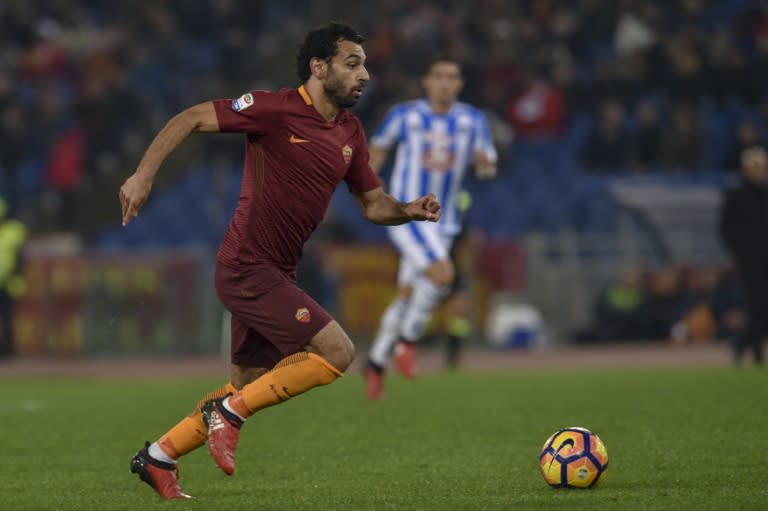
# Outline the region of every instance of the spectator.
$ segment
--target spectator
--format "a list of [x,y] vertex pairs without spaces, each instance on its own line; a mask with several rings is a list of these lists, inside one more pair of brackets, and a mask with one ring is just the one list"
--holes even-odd
[[643,284],[642,274],[636,269],[630,268],[624,271],[616,282],[611,283],[600,292],[594,304],[593,323],[587,328],[575,334],[574,339],[579,342],[611,342],[643,339],[648,335],[646,311],[646,305],[647,293]]
[[683,272],[682,301],[679,319],[672,327],[670,332],[672,340],[679,343],[696,342],[709,342],[715,340],[717,335],[717,324],[713,306],[715,291],[718,280],[717,270],[709,269],[689,269]]
[[669,267],[656,270],[649,278],[649,294],[647,302],[647,326],[650,339],[669,339],[672,332],[672,328],[676,323],[685,305],[685,298],[680,280],[680,274],[677,268]]
[[654,168],[658,166],[660,150],[661,130],[658,110],[654,103],[650,101],[643,101],[637,105],[635,115],[637,124],[636,128],[630,136],[630,166],[639,170],[645,170]]
[[671,118],[667,129],[662,134],[661,164],[671,170],[694,169],[700,167],[703,161],[704,139],[699,114],[692,106],[686,103],[682,103],[674,106],[671,113]]
[[625,127],[625,110],[622,104],[614,100],[610,100],[603,103],[601,107],[598,123],[589,137],[583,150],[582,161],[585,167],[590,170],[599,172],[616,171],[622,168],[626,165],[630,147],[630,140]]
[[563,136],[566,113],[565,99],[560,91],[554,87],[546,80],[541,72],[529,68],[521,73],[521,90],[512,100],[508,106],[506,112],[507,119],[514,128],[516,137],[521,140],[556,140]]

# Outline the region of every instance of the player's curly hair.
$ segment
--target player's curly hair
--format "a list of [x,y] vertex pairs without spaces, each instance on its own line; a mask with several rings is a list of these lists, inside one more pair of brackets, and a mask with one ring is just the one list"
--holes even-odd
[[303,43],[299,48],[296,61],[297,63],[297,74],[299,79],[302,84],[307,82],[311,75],[309,63],[312,58],[317,58],[329,61],[335,56],[338,51],[338,42],[342,40],[346,40],[360,45],[365,39],[352,27],[342,23],[332,22],[325,26],[314,30],[307,34]]

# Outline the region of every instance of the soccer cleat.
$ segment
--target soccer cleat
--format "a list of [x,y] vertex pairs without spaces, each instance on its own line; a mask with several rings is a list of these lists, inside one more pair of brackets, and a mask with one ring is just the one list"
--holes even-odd
[[384,377],[382,369],[369,362],[367,365],[365,373],[366,383],[366,399],[373,401],[381,400],[384,396],[384,388],[383,381]]
[[178,484],[178,476],[179,472],[176,464],[168,463],[156,460],[149,455],[148,450],[150,444],[147,442],[144,448],[138,451],[131,460],[130,465],[130,472],[138,474],[141,480],[149,485],[162,497],[166,499],[189,499],[191,496],[183,492]]
[[232,475],[235,470],[235,459],[234,455],[243,421],[223,407],[223,397],[208,402],[201,410],[205,421],[208,426],[208,450],[219,468],[228,475]]
[[407,378],[414,378],[416,374],[416,367],[417,349],[415,343],[401,340],[395,348],[394,357],[395,364],[401,374]]

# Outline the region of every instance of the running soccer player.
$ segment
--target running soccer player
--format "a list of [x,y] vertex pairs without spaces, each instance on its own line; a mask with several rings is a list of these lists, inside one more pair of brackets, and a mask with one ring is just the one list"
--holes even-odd
[[458,197],[466,171],[472,164],[479,178],[495,177],[497,156],[486,119],[478,109],[457,100],[463,84],[459,61],[440,55],[433,59],[422,82],[427,97],[396,105],[391,109],[370,141],[370,164],[374,171],[380,171],[390,149],[397,145],[395,161],[390,181],[389,192],[400,201],[412,200],[427,193],[435,193],[442,204],[443,216],[439,222],[428,225],[412,224],[388,228],[389,236],[400,253],[398,277],[398,293],[385,311],[368,357],[366,372],[366,396],[372,400],[382,399],[384,374],[394,350],[395,364],[404,376],[412,378],[416,371],[416,343],[421,336],[437,304],[448,291],[454,279],[455,269],[449,255],[454,238],[460,231],[461,215],[458,205]]
[[365,217],[375,224],[394,225],[416,220],[440,221],[440,205],[432,193],[405,204],[384,192],[370,167],[366,140],[360,121],[346,109],[357,103],[369,78],[361,37],[351,26],[333,23],[308,33],[296,57],[300,87],[276,92],[252,91],[234,99],[213,100],[190,108],[173,117],[152,142],[135,172],[119,191],[124,225],[134,220],[149,195],[154,177],[165,159],[193,132],[232,132],[245,134],[245,162],[240,198],[217,256],[215,283],[217,294],[232,316],[231,381],[200,399],[194,411],[154,442],[146,444],[131,460],[130,469],[165,499],[188,498],[178,484],[177,459],[206,443],[215,462],[228,476],[235,471],[235,451],[241,426],[254,412],[280,403],[341,376],[354,358],[354,344],[336,321],[296,285],[296,271],[303,246],[324,215],[336,186],[343,180],[359,202]]

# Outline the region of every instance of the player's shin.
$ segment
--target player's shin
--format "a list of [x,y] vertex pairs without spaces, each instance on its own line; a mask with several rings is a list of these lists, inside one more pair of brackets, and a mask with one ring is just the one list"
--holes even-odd
[[246,418],[261,409],[278,404],[318,386],[328,384],[344,374],[316,353],[298,352],[283,359],[270,371],[266,373],[253,382],[245,386],[224,402],[224,407],[242,418]]
[[230,394],[234,394],[237,390],[230,382],[205,395],[196,405],[194,411],[183,419],[166,433],[155,443],[150,446],[150,455],[161,461],[173,461],[203,445],[206,441],[208,428],[204,421],[200,410],[207,402]]
[[413,292],[407,309],[400,322],[400,335],[405,341],[414,342],[422,336],[436,306],[449,289],[446,287],[439,287],[433,281],[425,277],[417,280],[413,287]]
[[369,355],[369,362],[375,364],[377,368],[382,369],[386,368],[394,346],[399,336],[399,330],[401,321],[407,307],[407,301],[398,295],[390,304],[384,313],[382,317],[380,326],[373,343]]

